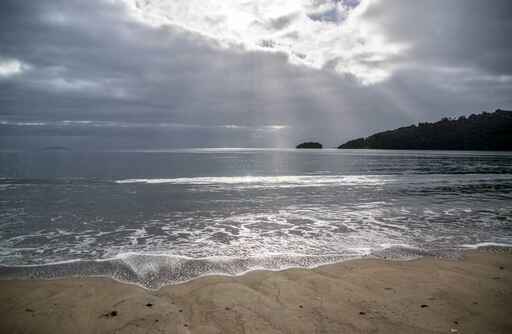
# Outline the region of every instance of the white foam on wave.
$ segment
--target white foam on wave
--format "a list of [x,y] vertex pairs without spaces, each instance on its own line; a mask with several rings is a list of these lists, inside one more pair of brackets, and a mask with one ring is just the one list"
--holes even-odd
[[[41,265],[28,265],[10,266],[0,265],[0,279],[25,279],[29,278],[48,279],[55,279],[69,277],[106,277],[125,283],[134,284],[146,289],[155,290],[167,285],[182,284],[201,277],[210,276],[239,276],[255,270],[280,271],[295,268],[314,268],[324,265],[338,263],[350,260],[366,258],[384,258],[390,260],[405,261],[417,259],[426,256],[450,255],[450,249],[445,249],[448,253],[429,251],[410,244],[398,243],[380,243],[377,248],[373,247],[355,248],[351,251],[345,250],[344,254],[332,253],[320,255],[314,255],[298,253],[268,253],[249,257],[221,256],[194,257],[156,252],[133,252],[119,253],[112,257],[94,260],[78,259],[48,263]],[[451,251],[492,246],[512,247],[512,244],[486,242],[472,245],[462,245],[451,249]]]
[[410,184],[427,182],[432,183],[455,183],[459,182],[508,180],[512,179],[512,175],[504,174],[441,174],[409,175],[405,174],[363,175],[332,175],[317,174],[313,175],[295,175],[273,176],[237,176],[197,177],[165,178],[136,178],[115,180],[116,184],[134,184],[138,183],[147,184],[170,184],[193,185],[203,185],[224,184],[233,185],[242,184],[283,185],[287,184],[294,185],[316,185],[320,186],[333,185],[381,185],[395,182],[406,181]]
[[487,242],[486,242],[480,242],[482,243],[468,244],[464,244],[460,245],[460,247],[470,249],[476,249],[484,247],[505,247],[509,248],[512,247],[512,242],[508,243]]
[[369,176],[361,175],[290,175],[288,176],[240,176],[218,177],[197,177],[175,178],[143,178],[116,180],[115,182],[119,184],[131,184],[135,183],[152,184],[168,184],[191,185],[220,185],[224,184],[231,185],[245,185],[249,184],[258,185],[272,185],[281,186],[285,185],[316,186],[339,185],[356,185],[360,184],[373,185],[382,185],[392,178],[385,175],[373,175]]

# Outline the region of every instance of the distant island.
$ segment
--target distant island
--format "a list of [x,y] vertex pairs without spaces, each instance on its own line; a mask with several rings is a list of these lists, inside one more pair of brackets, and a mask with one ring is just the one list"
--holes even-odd
[[44,147],[40,150],[45,151],[70,151],[71,149],[67,147],[63,146],[46,146],[48,147]]
[[297,149],[320,149],[323,147],[322,144],[315,142],[305,142],[296,146]]
[[436,123],[421,123],[375,134],[368,137],[351,140],[337,148],[342,149],[421,149],[444,150],[512,150],[512,112],[499,109],[492,113],[484,112],[477,115],[473,114],[467,117],[463,116],[456,119],[444,118]]

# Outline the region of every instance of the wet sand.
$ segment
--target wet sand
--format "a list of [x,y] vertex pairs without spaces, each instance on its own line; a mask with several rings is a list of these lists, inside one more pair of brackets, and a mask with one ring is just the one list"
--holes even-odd
[[254,333],[506,333],[512,333],[512,254],[508,251],[479,250],[466,252],[463,260],[456,261],[427,258],[405,262],[378,260],[357,260],[311,269],[294,269],[278,272],[257,271],[238,277],[204,277],[181,285],[165,287],[157,291],[149,291],[136,286],[99,278],[40,281],[0,281],[0,333]]

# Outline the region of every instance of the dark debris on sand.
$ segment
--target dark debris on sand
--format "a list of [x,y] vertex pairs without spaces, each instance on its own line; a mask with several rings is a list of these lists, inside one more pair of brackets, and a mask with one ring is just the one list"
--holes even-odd
[[119,313],[115,310],[112,311],[104,314],[103,313],[103,317],[109,318],[113,317],[116,317],[118,314]]

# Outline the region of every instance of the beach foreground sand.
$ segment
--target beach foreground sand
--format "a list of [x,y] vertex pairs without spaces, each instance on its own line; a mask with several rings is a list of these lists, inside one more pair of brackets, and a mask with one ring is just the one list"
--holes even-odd
[[378,260],[358,260],[320,267],[312,270],[294,269],[278,272],[252,272],[240,277],[204,277],[185,284],[165,287],[157,291],[150,291],[135,286],[100,278],[41,281],[0,281],[0,333],[272,333],[512,333],[512,254],[508,251],[478,251],[466,252],[463,261],[456,261],[427,258],[405,262]]

